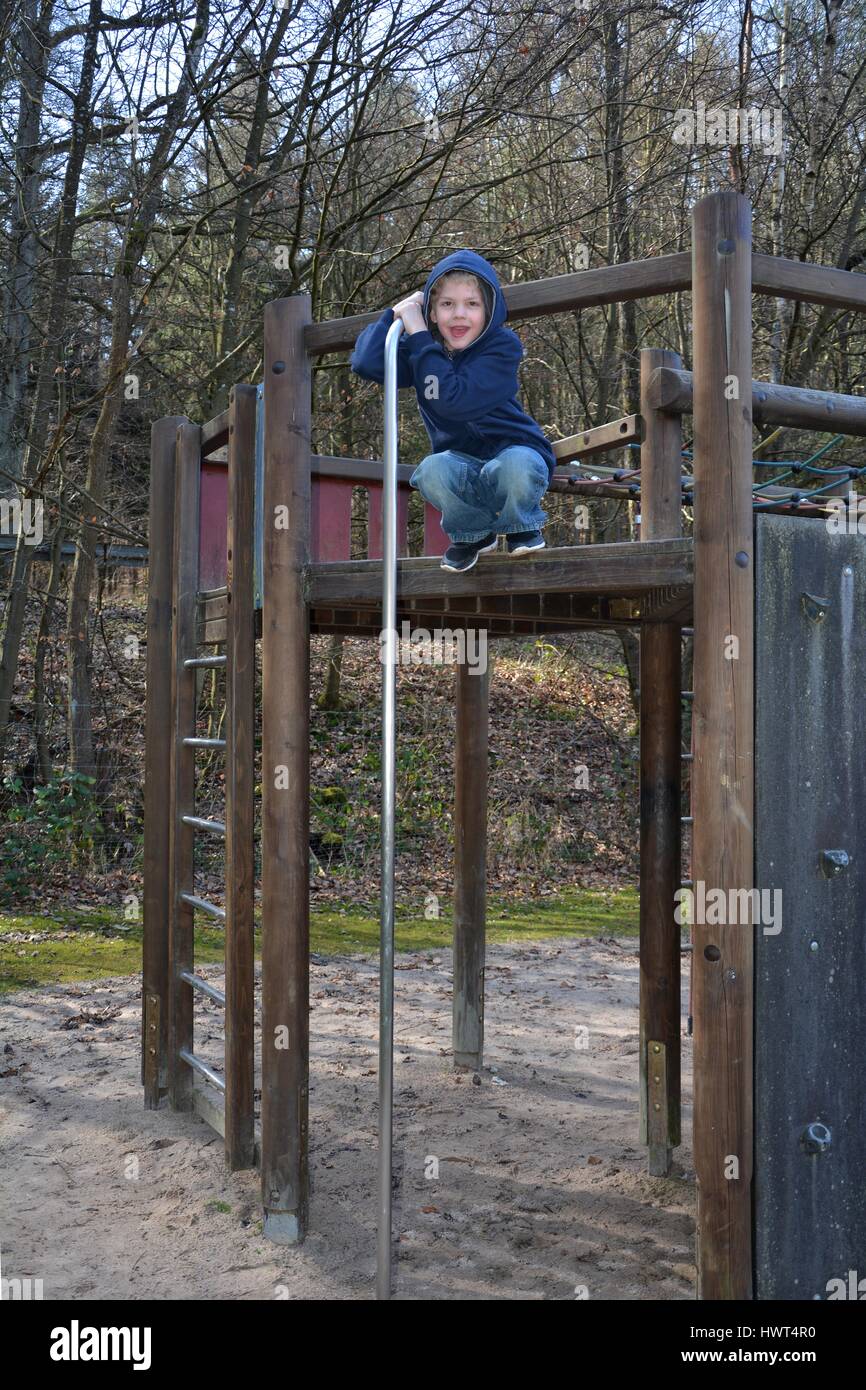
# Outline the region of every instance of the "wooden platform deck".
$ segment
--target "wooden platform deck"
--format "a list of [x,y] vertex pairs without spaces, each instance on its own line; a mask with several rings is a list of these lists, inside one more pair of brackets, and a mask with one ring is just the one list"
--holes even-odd
[[[482,556],[473,569],[463,575],[441,569],[439,557],[413,557],[397,560],[397,622],[407,620],[415,627],[486,627],[489,636],[518,636],[567,631],[572,628],[633,626],[651,622],[692,623],[693,541],[688,538],[555,548],[512,558],[504,552]],[[308,564],[304,571],[304,591],[309,610],[311,634],[328,633],[376,637],[381,629],[382,560]],[[225,641],[225,590],[200,595],[198,640],[203,644]]]

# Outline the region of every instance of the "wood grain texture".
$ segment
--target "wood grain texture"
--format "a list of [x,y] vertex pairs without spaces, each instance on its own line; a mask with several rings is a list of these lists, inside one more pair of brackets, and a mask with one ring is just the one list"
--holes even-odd
[[296,296],[267,304],[265,314],[264,381],[264,596],[262,620],[262,982],[262,1195],[266,1237],[286,1244],[304,1239],[308,1206],[309,945],[309,626],[302,581],[310,531],[311,372],[302,336],[310,318],[310,296]]
[[[680,928],[674,919],[675,893],[681,880],[681,635],[679,622],[643,624],[640,638],[640,1138],[649,1148],[649,1172],[661,1176],[670,1172],[671,1150],[680,1143]],[[640,353],[641,408],[644,431],[641,453],[641,536],[643,540],[678,537],[682,530],[681,503],[682,429],[680,419],[654,410],[648,401],[648,385],[654,371],[664,364],[678,366],[681,359],[673,352],[649,348]]]
[[226,699],[226,991],[225,1039],[226,1059],[225,1142],[227,1163],[232,1170],[252,1167],[254,1155],[254,921],[255,617],[253,603],[256,388],[239,384],[231,393],[229,411],[228,465]]
[[[168,417],[155,422],[151,434],[151,472],[150,476],[145,731],[145,785],[144,790],[142,999],[157,998],[156,1033],[149,1030],[146,1008],[142,1010],[142,1079],[151,1078],[145,1089],[145,1108],[156,1108],[167,1081],[169,942],[170,893],[169,888],[170,822],[165,812],[170,799],[172,666],[172,577],[174,550],[175,453],[177,429],[186,417]],[[156,1061],[147,1066],[148,1047],[156,1047]]]
[[[753,554],[751,380],[751,210],[747,198],[731,191],[705,197],[695,208],[693,229],[694,421],[695,496],[694,671],[692,795],[694,883],[724,891],[753,888],[754,722],[754,558]],[[753,928],[749,926],[694,924],[694,1146],[698,1188],[698,1290],[702,1299],[751,1298],[751,1237],[753,998]]]
[[194,893],[194,831],[182,818],[195,814],[195,753],[181,741],[195,733],[196,697],[196,672],[184,668],[184,660],[195,655],[199,544],[200,427],[184,421],[177,429],[173,595],[171,765],[171,796],[168,808],[171,826],[170,872],[169,1090],[172,1109],[192,1109],[192,1069],[180,1058],[180,1050],[193,1051],[193,989],[180,977],[182,972],[194,970],[193,909],[180,895]]
[[[691,266],[688,251],[667,256],[597,268],[531,282],[502,286],[510,321],[575,310],[593,306],[666,294],[689,289],[691,281]],[[305,347],[313,355],[350,349],[362,329],[379,318],[382,310],[342,319],[311,323],[305,333]]]
[[[464,627],[469,620],[482,618],[490,636],[567,632],[576,628],[617,629],[639,627],[644,623],[671,620],[690,625],[692,617],[691,585],[663,587],[638,597],[613,598],[563,593],[478,595],[450,601],[440,597],[404,600],[397,605],[398,625],[404,620],[428,626],[441,623],[444,614],[450,627]],[[378,636],[381,625],[381,608],[371,604],[354,604],[350,601],[319,605],[310,609],[310,633],[337,630],[356,636]],[[199,604],[198,645],[224,642],[226,634],[226,608],[224,596]],[[261,631],[261,612],[255,614],[257,632]]]
[[[674,539],[563,547],[517,557],[493,554],[481,556],[471,571],[462,574],[442,570],[437,559],[424,557],[399,558],[397,568],[398,598],[411,597],[564,592],[613,596],[637,595],[667,585],[690,585],[692,578],[692,540]],[[360,560],[328,565],[308,565],[306,579],[306,597],[310,605],[363,602],[376,603],[381,593],[381,561]]]
[[[820,431],[830,431],[862,437],[866,434],[866,398],[754,380],[750,383],[753,422],[764,425],[782,425]],[[693,373],[666,367],[656,370],[649,386],[649,399],[657,408],[670,413],[691,413],[693,409]]]
[[866,275],[846,271],[837,267],[815,265],[797,260],[756,253],[752,257],[752,292],[768,294],[777,297],[863,311],[866,307]]
[[465,660],[456,667],[456,716],[454,816],[454,855],[455,875],[453,912],[454,928],[452,1042],[454,1067],[480,1070],[483,1060],[486,905],[486,853],[488,801],[488,742],[490,654],[488,649],[486,669],[475,673]]
[[[597,268],[561,276],[502,287],[511,321],[690,290],[693,278],[693,263],[688,251],[662,257]],[[866,309],[866,276],[839,269],[756,253],[751,258],[754,292],[796,300],[859,310]],[[309,326],[305,335],[305,346],[312,355],[351,349],[360,331],[380,317],[380,310],[343,319],[323,321]]]

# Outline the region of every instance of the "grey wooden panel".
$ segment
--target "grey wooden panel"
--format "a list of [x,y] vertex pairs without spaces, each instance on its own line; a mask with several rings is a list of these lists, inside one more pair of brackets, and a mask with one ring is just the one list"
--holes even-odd
[[[866,1276],[866,777],[866,535],[830,534],[824,522],[774,515],[756,516],[756,888],[781,890],[781,932],[770,934],[766,922],[756,927],[755,1036],[755,1296],[760,1299],[826,1299],[831,1279],[847,1280],[850,1268]],[[812,1124],[825,1126],[830,1136],[826,1151],[807,1153],[803,1137]],[[821,869],[823,851],[846,851],[850,865],[829,878]]]

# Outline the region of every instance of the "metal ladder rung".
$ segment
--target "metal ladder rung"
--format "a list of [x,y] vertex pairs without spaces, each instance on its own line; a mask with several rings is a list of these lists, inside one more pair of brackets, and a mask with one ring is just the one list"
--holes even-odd
[[184,737],[182,741],[184,746],[198,748],[226,749],[227,744],[225,739],[202,737]]
[[694,758],[693,753],[689,752],[682,752],[681,757],[682,761],[688,762],[692,762]]
[[687,816],[681,816],[680,818],[681,824],[686,825],[693,825],[693,816],[689,815]]
[[226,1087],[225,1080],[216,1073],[210,1066],[182,1047],[177,1055],[194,1070],[201,1075],[221,1092],[225,1093]]
[[195,909],[205,913],[210,916],[225,923],[226,917],[225,910],[216,905],[193,894],[181,893],[180,899]]
[[226,998],[224,993],[200,977],[189,971],[180,971],[180,978],[216,1003],[225,1008]]
[[681,882],[680,887],[683,888],[687,888],[691,889],[693,886],[693,879],[686,879]]
[[184,667],[188,669],[197,668],[214,668],[225,667],[227,663],[227,656],[224,654],[205,657],[191,658],[185,659],[183,663]]
[[220,837],[225,837],[226,833],[226,828],[225,824],[216,820],[205,819],[193,816],[185,816],[181,817],[182,822],[192,827]]

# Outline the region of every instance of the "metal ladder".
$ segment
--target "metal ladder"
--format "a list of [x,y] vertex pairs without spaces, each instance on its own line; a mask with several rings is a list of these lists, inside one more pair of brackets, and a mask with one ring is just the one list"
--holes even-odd
[[[692,1005],[693,969],[694,923],[690,920],[689,927],[690,943],[680,949],[689,955],[689,997],[687,1027],[688,1036],[692,1035],[693,1028]],[[688,752],[681,750],[681,763],[690,766],[694,761],[694,719],[692,714],[690,721],[690,747]],[[681,824],[693,826],[693,819],[691,801],[691,776],[689,782],[689,814],[681,816]],[[693,703],[694,690],[684,690],[680,692],[682,702]],[[693,888],[693,879],[690,867],[688,876],[681,881],[681,887]],[[694,636],[694,628],[683,627],[680,632],[683,639]]]
[[[255,1166],[254,1099],[254,728],[255,635],[253,603],[253,506],[256,388],[242,386],[232,392],[229,427],[227,561],[224,638],[200,628],[199,604],[221,594],[198,594],[200,479],[200,429],[190,424],[179,428],[176,461],[177,503],[173,576],[171,805],[169,968],[169,1093],[173,1109],[194,1110],[224,1137],[227,1163],[232,1170]],[[226,821],[195,814],[195,756],[199,749],[220,750],[225,756]],[[194,972],[194,917],[199,912],[225,926],[226,990],[222,992]],[[225,909],[196,894],[194,878],[195,834],[214,836],[225,843]],[[223,1008],[225,1023],[224,1076],[196,1054],[194,1044],[194,995],[198,993]],[[225,739],[196,735],[198,672],[219,669],[226,671]],[[222,1107],[213,1103],[208,1093],[193,1084],[197,1076],[224,1098]],[[225,642],[225,653],[200,655],[199,647]]]

